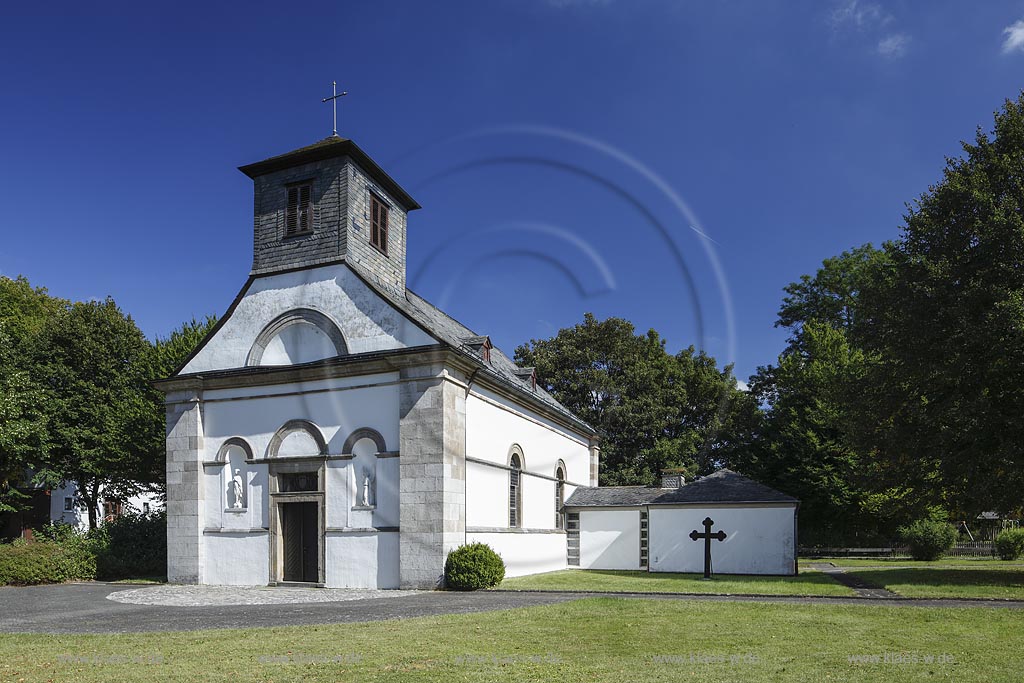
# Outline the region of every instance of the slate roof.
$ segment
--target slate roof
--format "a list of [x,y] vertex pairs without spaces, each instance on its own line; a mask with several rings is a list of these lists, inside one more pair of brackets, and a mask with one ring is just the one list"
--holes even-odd
[[668,505],[702,503],[797,503],[797,499],[759,483],[745,476],[727,469],[721,469],[713,474],[697,479],[678,488],[664,488],[637,486],[599,487],[578,487],[565,503],[565,507],[632,507],[650,505]]
[[523,369],[496,347],[491,347],[489,364],[484,362],[480,354],[472,347],[479,346],[478,340],[487,338],[473,331],[412,291],[406,288],[404,299],[397,296],[393,290],[379,285],[355,264],[347,263],[349,267],[370,287],[430,334],[445,344],[461,352],[475,360],[483,372],[520,394],[538,401],[567,419],[586,434],[595,435],[596,431],[559,402],[539,385],[535,389],[531,384],[529,375],[523,375]]
[[421,208],[419,204],[392,178],[357,145],[352,140],[332,135],[310,145],[292,151],[239,167],[241,171],[251,178],[298,165],[341,156],[348,156],[352,158],[397,201],[410,211]]

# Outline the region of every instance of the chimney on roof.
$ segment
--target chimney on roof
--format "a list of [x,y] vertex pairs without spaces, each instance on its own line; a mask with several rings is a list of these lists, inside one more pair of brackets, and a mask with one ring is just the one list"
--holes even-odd
[[661,488],[668,489],[677,489],[683,487],[685,484],[685,476],[681,470],[670,470],[662,471],[661,480]]

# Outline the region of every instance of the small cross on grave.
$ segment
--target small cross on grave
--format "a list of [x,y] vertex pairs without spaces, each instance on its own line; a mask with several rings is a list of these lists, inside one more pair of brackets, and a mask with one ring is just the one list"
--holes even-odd
[[711,528],[715,522],[710,517],[706,517],[702,523],[705,529],[703,533],[693,530],[689,535],[694,542],[704,538],[705,543],[704,564],[704,579],[711,579],[711,540],[716,539],[721,542],[725,540],[726,536],[725,532],[720,530],[716,532],[712,533]]

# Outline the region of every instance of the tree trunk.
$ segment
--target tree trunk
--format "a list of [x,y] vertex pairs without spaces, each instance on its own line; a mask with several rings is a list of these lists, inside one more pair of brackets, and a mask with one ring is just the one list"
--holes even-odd
[[97,528],[98,524],[99,482],[91,482],[87,484],[84,482],[77,482],[78,493],[81,499],[85,502],[88,513],[89,529],[93,530]]

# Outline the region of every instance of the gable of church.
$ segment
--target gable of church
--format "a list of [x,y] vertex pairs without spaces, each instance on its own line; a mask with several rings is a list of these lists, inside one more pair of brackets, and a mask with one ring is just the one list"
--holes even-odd
[[370,287],[345,264],[339,263],[310,269],[286,272],[252,279],[214,333],[178,374],[188,374],[246,367],[292,365],[345,355],[384,351],[437,344],[439,340],[428,334]]

